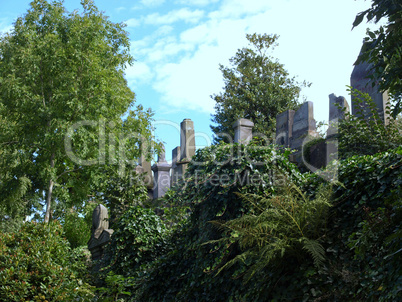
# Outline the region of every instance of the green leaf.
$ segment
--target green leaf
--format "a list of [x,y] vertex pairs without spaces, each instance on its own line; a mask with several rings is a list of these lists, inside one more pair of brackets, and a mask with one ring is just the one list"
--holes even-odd
[[364,17],[368,11],[364,11],[364,12],[359,13],[356,17],[353,23],[353,27],[356,27],[357,26],[362,22]]

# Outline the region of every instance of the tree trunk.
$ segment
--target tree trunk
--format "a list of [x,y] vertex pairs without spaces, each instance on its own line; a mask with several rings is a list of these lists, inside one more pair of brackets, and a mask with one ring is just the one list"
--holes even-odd
[[[52,178],[52,176],[49,181],[49,185],[46,198],[46,211],[44,221],[46,223],[48,223],[50,219],[51,209],[52,192],[53,190],[54,182]],[[54,168],[55,160],[54,161],[55,156],[54,152],[51,157],[50,164],[51,168]]]

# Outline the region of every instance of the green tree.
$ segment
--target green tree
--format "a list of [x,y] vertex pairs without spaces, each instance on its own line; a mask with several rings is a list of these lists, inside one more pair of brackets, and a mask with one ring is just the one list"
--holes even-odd
[[402,74],[402,3],[398,0],[373,0],[371,8],[359,13],[356,17],[353,23],[353,28],[357,26],[363,21],[365,16],[368,22],[373,20],[377,23],[384,18],[388,19],[386,25],[380,26],[378,30],[372,31],[368,29],[362,54],[355,64],[364,61],[373,63],[374,72],[372,76],[373,81],[379,83],[379,86],[382,91],[388,90],[395,102],[392,112],[394,119],[402,110],[402,82],[401,78]]
[[41,204],[46,206],[44,221],[48,222],[52,213],[52,207],[57,204],[69,206],[80,205],[87,199],[96,184],[98,188],[103,170],[98,164],[108,163],[115,166],[114,172],[122,176],[124,165],[135,162],[127,159],[138,157],[142,137],[150,138],[152,112],[144,111],[141,106],[130,112],[124,123],[121,118],[135,102],[135,94],[128,88],[123,69],[134,61],[129,52],[129,39],[123,25],[112,22],[98,10],[91,0],[82,0],[83,12],[67,12],[60,0],[49,3],[44,0],[34,0],[26,14],[15,21],[13,31],[0,38],[0,122],[1,166],[0,193],[8,212],[15,210],[17,204],[25,211],[33,208],[40,209]]
[[[268,136],[270,138],[275,131],[276,119],[276,115],[288,109],[295,109],[298,105],[298,99],[301,88],[310,84],[304,83],[298,83],[294,78],[289,78],[288,73],[280,63],[275,59],[269,56],[267,52],[277,46],[278,35],[258,34],[248,34],[246,36],[250,46],[239,49],[234,57],[230,59],[231,67],[226,67],[220,64],[220,69],[223,75],[225,85],[224,92],[212,96],[216,103],[215,106],[216,113],[212,116],[212,121],[218,126],[211,126],[212,131],[218,136],[215,140],[217,142],[222,140],[228,141],[227,135],[233,137],[234,133],[232,127],[234,121],[240,118],[246,118],[252,120],[255,125],[255,131]],[[220,133],[225,135],[219,137]]]

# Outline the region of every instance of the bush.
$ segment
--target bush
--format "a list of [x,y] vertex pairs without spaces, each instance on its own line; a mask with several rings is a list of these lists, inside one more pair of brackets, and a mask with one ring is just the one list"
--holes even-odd
[[[384,124],[377,111],[376,105],[367,93],[363,93],[357,90],[351,89],[351,94],[354,98],[353,102],[356,102],[356,115],[346,114],[345,119],[340,122],[339,127],[339,153],[341,158],[344,159],[357,155],[372,155],[394,149],[402,144],[402,129],[400,129],[400,122],[390,117],[388,125]],[[389,114],[389,107],[385,111]]]
[[[131,301],[365,301],[395,301],[401,291],[400,285],[402,273],[399,261],[401,252],[402,190],[402,148],[369,156],[357,156],[332,164],[328,173],[338,164],[338,174],[341,184],[333,184],[332,206],[328,207],[328,194],[323,194],[323,179],[313,174],[301,175],[287,159],[287,154],[279,154],[274,146],[262,147],[250,145],[246,146],[220,145],[198,150],[188,170],[187,181],[177,188],[175,193],[166,195],[165,202],[172,205],[177,201],[182,205],[188,205],[191,210],[190,217],[177,230],[170,239],[168,251],[148,265],[143,276],[136,280],[138,286]],[[290,181],[302,188],[302,194],[291,194],[281,191]],[[284,181],[275,182],[274,171],[279,171],[286,176]],[[253,197],[262,202],[255,202],[257,206],[250,205],[242,196]],[[258,174],[261,181],[254,183],[239,181],[243,179],[251,179]],[[215,221],[221,228],[215,228],[211,221]],[[250,277],[250,282],[244,283],[245,277]],[[325,250],[325,262],[322,257]]]
[[90,301],[93,296],[92,288],[82,280],[86,278],[84,256],[78,251],[72,252],[67,241],[62,236],[62,226],[55,221],[48,224],[26,222],[17,233],[0,234],[0,301],[7,301],[85,301]]
[[105,252],[106,261],[110,262],[110,265],[104,268],[103,271],[111,269],[115,274],[119,274],[127,277],[137,275],[137,269],[142,265],[158,257],[164,249],[164,236],[167,232],[166,227],[158,215],[156,215],[152,209],[147,209],[140,206],[131,206],[128,210],[127,209],[115,223],[112,239]]
[[[373,155],[354,156],[340,162],[338,168],[339,181],[344,185],[334,187],[333,206],[330,212],[329,228],[324,243],[326,250],[327,261],[325,269],[319,271],[307,266],[303,268],[305,272],[309,272],[307,278],[303,278],[303,272],[291,271],[291,277],[299,280],[299,288],[304,288],[306,300],[315,299],[338,301],[396,301],[401,292],[402,270],[400,263],[400,258],[402,251],[402,147]],[[319,186],[320,180],[314,175],[308,179],[305,189],[311,193]],[[310,291],[315,288],[314,294]]]
[[88,241],[90,238],[91,231],[91,227],[86,221],[85,217],[80,217],[77,212],[72,212],[68,211],[64,218],[63,228],[64,234],[69,242],[72,249],[82,246],[86,246]]
[[289,150],[282,153],[274,146],[261,146],[259,140],[254,140],[248,145],[235,145],[221,144],[198,150],[188,168],[185,181],[174,189],[175,193],[171,193],[166,196],[164,202],[172,207],[178,206],[189,207],[191,216],[181,224],[169,240],[167,252],[151,263],[143,277],[138,281],[139,287],[133,301],[225,301],[236,300],[245,289],[240,280],[232,277],[237,267],[233,267],[216,276],[217,269],[224,258],[230,260],[240,252],[236,244],[229,245],[221,242],[205,245],[204,243],[213,240],[219,240],[223,234],[209,222],[213,220],[226,221],[240,217],[249,211],[250,207],[238,194],[252,193],[257,194],[277,194],[276,186],[289,179],[297,183],[303,178],[294,165],[288,161]]
[[331,186],[320,186],[315,199],[309,200],[301,190],[291,183],[283,187],[281,192],[275,196],[263,196],[252,194],[241,195],[247,203],[250,203],[250,213],[224,223],[217,221],[213,222],[220,229],[224,231],[225,235],[220,241],[230,244],[239,244],[241,253],[228,262],[224,261],[219,269],[219,272],[239,262],[248,263],[242,272],[236,272],[246,283],[258,272],[263,270],[267,267],[276,267],[277,263],[283,261],[287,262],[289,258],[295,258],[301,264],[309,253],[314,260],[314,265],[318,268],[323,266],[325,255],[324,247],[319,242],[325,234],[331,196]]

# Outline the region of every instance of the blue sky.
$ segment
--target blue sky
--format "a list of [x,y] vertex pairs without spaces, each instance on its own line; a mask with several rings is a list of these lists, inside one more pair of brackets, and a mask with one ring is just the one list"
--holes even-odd
[[[132,54],[137,61],[125,71],[129,86],[136,94],[137,104],[152,108],[155,113],[156,137],[166,143],[166,158],[171,159],[171,150],[180,144],[178,125],[185,118],[191,118],[195,124],[195,130],[198,134],[196,141],[198,148],[210,144],[212,133],[209,127],[215,102],[209,97],[222,91],[223,81],[219,68],[219,64],[227,65],[237,49],[247,45],[245,37],[246,33],[266,33],[279,35],[279,45],[272,53],[285,67],[291,76],[296,76],[299,81],[305,80],[311,82],[313,86],[302,91],[302,96],[314,103],[314,113],[316,121],[328,121],[328,95],[334,93],[338,96],[342,95],[351,103],[345,87],[349,84],[354,62],[360,50],[366,29],[374,26],[363,24],[351,31],[353,21],[357,13],[369,8],[372,1],[354,0],[161,0],[95,0],[95,5],[115,22],[125,22],[130,36]],[[8,31],[12,26],[13,21],[27,11],[30,1],[24,0],[0,0],[0,31]],[[63,2],[69,11],[82,8],[79,0],[68,0]]]

